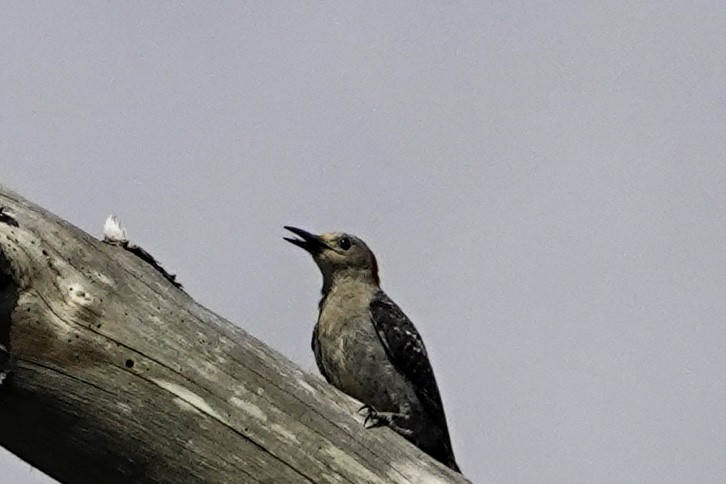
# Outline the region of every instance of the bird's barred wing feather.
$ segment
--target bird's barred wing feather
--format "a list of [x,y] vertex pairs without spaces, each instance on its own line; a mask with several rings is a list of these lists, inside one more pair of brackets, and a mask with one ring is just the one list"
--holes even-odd
[[439,421],[446,430],[446,422],[440,395],[433,372],[423,341],[413,324],[397,305],[382,291],[378,291],[370,303],[370,311],[373,323],[388,356],[394,367],[413,383],[418,396],[433,418]]

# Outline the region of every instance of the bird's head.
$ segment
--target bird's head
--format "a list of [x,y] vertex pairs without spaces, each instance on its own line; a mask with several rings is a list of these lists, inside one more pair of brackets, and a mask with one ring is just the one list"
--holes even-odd
[[379,284],[378,267],[375,256],[365,243],[356,236],[344,233],[327,233],[316,235],[295,227],[285,226],[284,228],[296,234],[300,238],[283,238],[287,241],[309,252],[322,272],[325,286],[329,287],[337,277],[359,277],[368,278],[377,285]]

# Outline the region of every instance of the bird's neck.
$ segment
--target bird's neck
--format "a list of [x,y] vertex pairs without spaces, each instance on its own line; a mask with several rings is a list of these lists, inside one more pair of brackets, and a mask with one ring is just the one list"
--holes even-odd
[[327,297],[334,288],[338,288],[342,286],[355,285],[367,285],[379,287],[379,280],[377,274],[369,269],[359,269],[352,268],[335,271],[327,274],[323,272],[323,277],[322,298],[320,302],[321,307]]

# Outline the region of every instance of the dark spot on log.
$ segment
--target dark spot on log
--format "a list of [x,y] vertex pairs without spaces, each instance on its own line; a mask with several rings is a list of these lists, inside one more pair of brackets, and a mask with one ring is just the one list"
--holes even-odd
[[43,248],[42,253],[44,256],[48,256],[48,252],[44,249]]
[[19,225],[17,221],[10,215],[9,214],[4,212],[5,208],[6,207],[0,207],[0,222],[15,227],[19,227]]
[[134,361],[130,359],[127,359],[125,363],[126,368],[128,368],[130,369],[134,367]]
[[[12,316],[13,312],[16,307],[18,298],[18,288],[12,276],[11,266],[2,251],[0,251],[0,385],[6,380],[8,376],[15,368],[15,358],[10,352],[10,334],[12,322]],[[6,383],[5,386],[0,388],[8,388]]]
[[183,291],[183,285],[176,280],[176,275],[172,274],[165,270],[151,254],[142,248],[136,245],[130,244],[127,242],[121,246],[152,266],[156,270],[173,285]]
[[12,314],[17,304],[18,296],[18,288],[13,278],[10,264],[4,254],[0,250],[0,344],[9,350],[10,348],[10,333],[12,321]]

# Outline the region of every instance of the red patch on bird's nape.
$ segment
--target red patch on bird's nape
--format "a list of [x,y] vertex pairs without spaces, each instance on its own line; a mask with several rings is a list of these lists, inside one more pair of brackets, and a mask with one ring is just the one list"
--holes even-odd
[[380,280],[378,270],[378,265],[377,260],[375,256],[371,250],[370,254],[371,258],[371,269],[374,281],[377,286],[380,286]]

